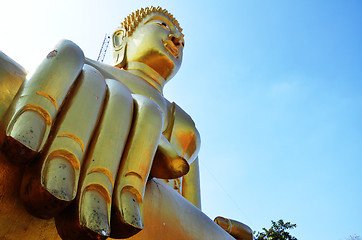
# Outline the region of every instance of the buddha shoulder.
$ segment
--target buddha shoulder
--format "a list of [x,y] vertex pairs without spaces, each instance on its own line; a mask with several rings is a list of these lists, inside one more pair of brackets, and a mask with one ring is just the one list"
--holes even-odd
[[196,159],[200,146],[200,137],[199,133],[196,128],[195,124],[191,117],[181,108],[175,103],[171,103],[167,101],[170,111],[168,122],[169,122],[168,128],[164,131],[164,135],[176,149],[190,164]]

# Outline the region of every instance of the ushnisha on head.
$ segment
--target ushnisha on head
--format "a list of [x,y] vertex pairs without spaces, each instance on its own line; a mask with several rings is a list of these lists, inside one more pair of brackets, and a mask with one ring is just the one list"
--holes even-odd
[[184,36],[178,22],[168,11],[158,7],[147,8],[138,10],[129,15],[114,32],[112,36],[114,52],[113,56],[116,67],[127,69],[128,62],[139,62],[147,65],[163,77],[166,81],[173,77],[181,66],[184,43]]

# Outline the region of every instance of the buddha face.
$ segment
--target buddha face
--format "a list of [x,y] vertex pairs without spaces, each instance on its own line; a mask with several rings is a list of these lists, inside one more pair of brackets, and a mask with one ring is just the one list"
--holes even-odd
[[177,72],[181,65],[184,43],[183,37],[180,31],[165,14],[156,12],[145,17],[135,30],[131,36],[125,39],[126,42],[125,53],[127,63],[132,61],[144,63],[152,68],[162,76],[166,80],[170,79]]

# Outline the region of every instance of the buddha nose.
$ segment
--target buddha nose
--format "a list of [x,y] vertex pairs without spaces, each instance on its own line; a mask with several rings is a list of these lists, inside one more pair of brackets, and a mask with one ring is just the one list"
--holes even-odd
[[169,35],[169,39],[173,42],[175,46],[179,47],[182,43],[183,46],[182,37],[181,35],[180,35],[176,37],[175,35],[171,34]]

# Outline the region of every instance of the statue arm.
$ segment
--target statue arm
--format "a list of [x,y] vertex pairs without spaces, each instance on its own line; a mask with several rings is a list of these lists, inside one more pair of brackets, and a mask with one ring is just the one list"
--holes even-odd
[[188,173],[182,178],[182,195],[195,206],[201,210],[201,191],[200,186],[199,165],[199,160],[197,157],[194,162],[190,165],[190,169]]
[[[201,200],[199,168],[199,163],[198,154],[200,146],[200,136],[191,117],[183,111],[180,107],[173,103],[172,110],[173,124],[171,132],[169,129],[168,135],[166,134],[170,140],[170,142],[190,164],[190,168],[188,173],[182,177],[182,194],[188,201],[201,210]],[[246,225],[235,220],[218,217],[214,220],[218,225],[236,239],[245,240],[252,240],[253,238],[252,230]]]
[[201,209],[200,179],[199,178],[199,165],[198,154],[200,147],[200,136],[191,117],[185,112],[176,104],[172,102],[171,107],[170,121],[170,126],[164,133],[165,136],[179,153],[179,155],[186,159],[189,164],[189,169],[188,173],[183,176],[181,180],[182,182],[181,186],[183,191],[180,191],[185,198],[198,208]]

